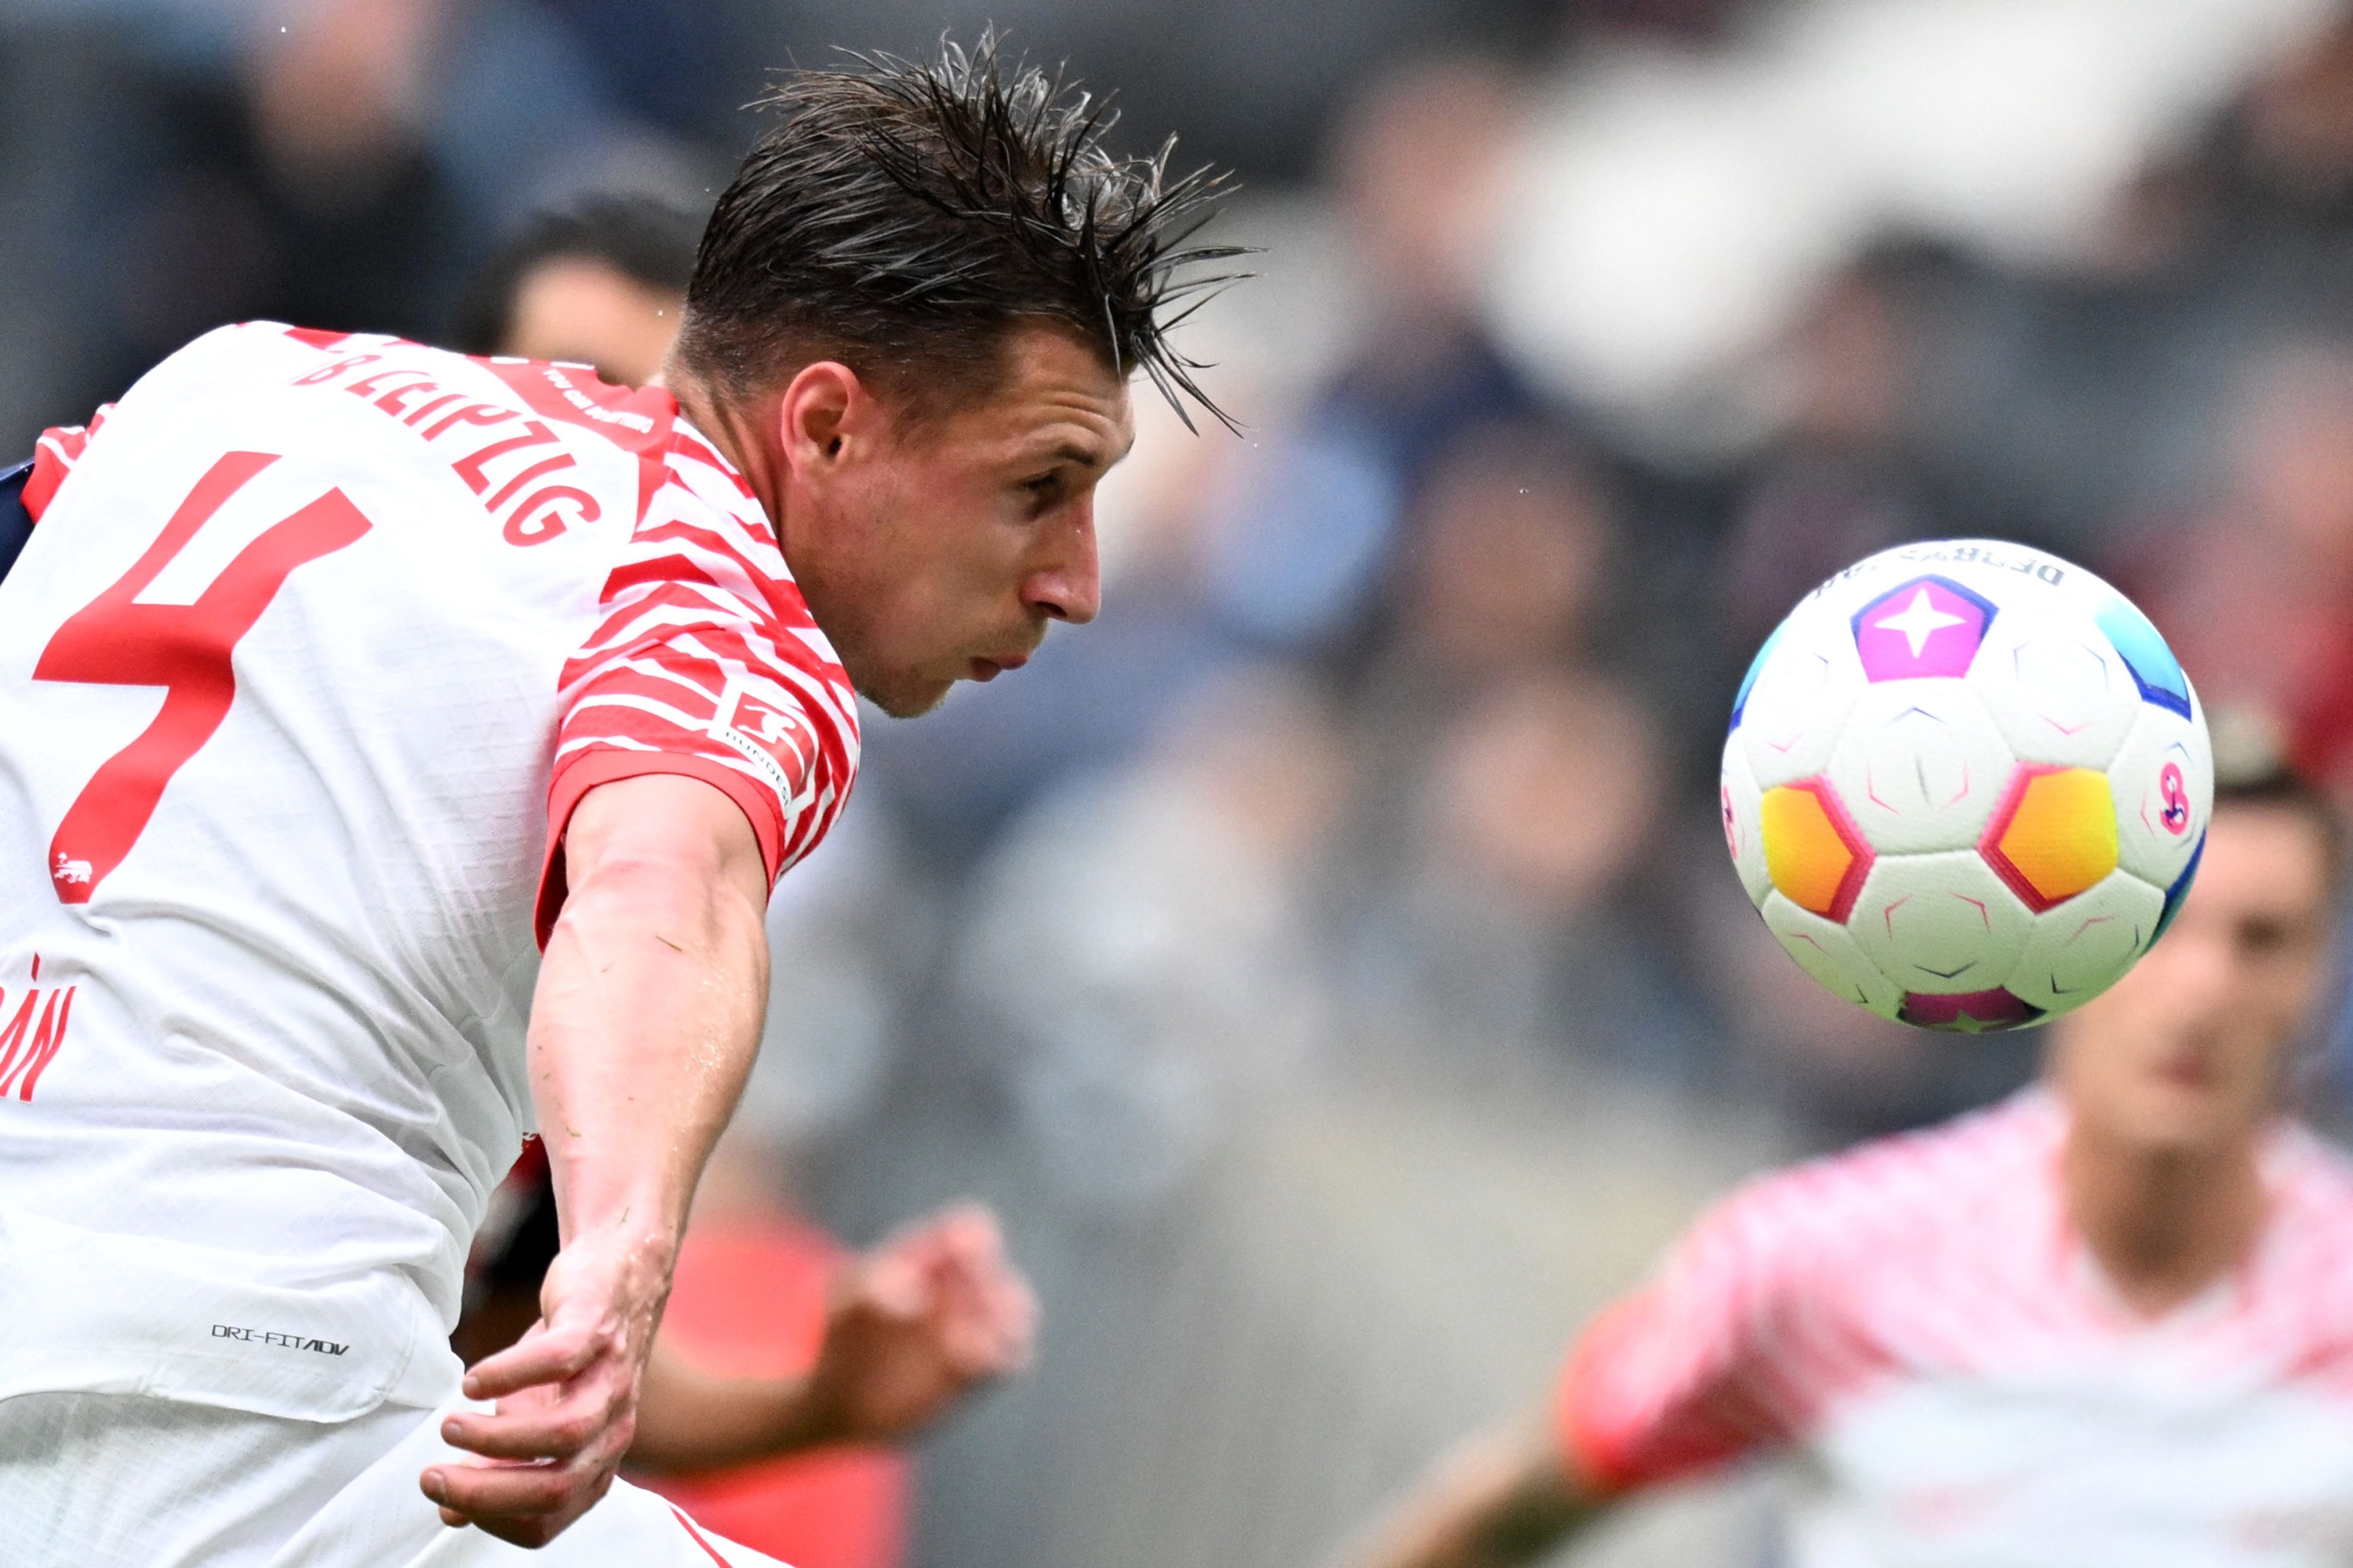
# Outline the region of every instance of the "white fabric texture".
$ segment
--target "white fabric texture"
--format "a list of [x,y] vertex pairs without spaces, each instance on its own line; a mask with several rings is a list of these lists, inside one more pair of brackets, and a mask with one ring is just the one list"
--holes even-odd
[[389,1405],[344,1424],[319,1424],[137,1396],[50,1393],[0,1401],[0,1509],[10,1521],[0,1552],[10,1568],[782,1568],[775,1560],[702,1531],[662,1499],[623,1481],[546,1549],[525,1552],[474,1529],[448,1529],[417,1485],[426,1466],[462,1458],[438,1436],[444,1408],[427,1413]]
[[387,1402],[422,1409],[456,1389],[448,1347],[469,1241],[533,1120],[523,1053],[552,795],[639,772],[687,771],[742,803],[775,872],[818,842],[851,784],[857,740],[849,686],[803,605],[757,500],[658,389],[632,394],[558,367],[253,323],[210,333],[152,370],[90,430],[45,436],[34,538],[0,588],[0,1396],[47,1391],[150,1394],[285,1417],[342,1421]]

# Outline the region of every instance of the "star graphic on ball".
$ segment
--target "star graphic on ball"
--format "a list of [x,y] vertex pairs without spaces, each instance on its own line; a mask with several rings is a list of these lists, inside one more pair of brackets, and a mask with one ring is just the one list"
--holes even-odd
[[1915,592],[1908,606],[1901,613],[1885,616],[1873,623],[1874,629],[1897,631],[1905,638],[1913,659],[1920,659],[1929,640],[1937,631],[1947,628],[1968,624],[1968,618],[1940,611],[1932,604],[1926,586],[1921,586]]
[[1873,682],[1929,677],[1957,677],[1967,673],[1997,612],[1993,603],[1950,577],[1928,575],[1893,586],[1854,612],[1851,622],[1866,679]]

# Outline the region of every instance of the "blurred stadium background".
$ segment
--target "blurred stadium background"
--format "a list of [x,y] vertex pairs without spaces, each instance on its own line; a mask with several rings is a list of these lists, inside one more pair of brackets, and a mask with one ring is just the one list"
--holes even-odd
[[[2057,548],[2107,574],[2150,608],[2214,708],[2353,789],[2353,22],[2337,0],[0,0],[0,455],[86,413],[198,331],[247,316],[445,338],[469,273],[524,216],[596,192],[707,201],[750,136],[763,69],[849,46],[912,51],[993,17],[1027,50],[1119,92],[1125,141],[1240,169],[1224,237],[1261,247],[1257,279],[1205,311],[1186,340],[1245,429],[1193,436],[1145,397],[1140,450],[1105,490],[1106,612],[1015,676],[912,726],[872,718],[864,784],[836,841],[778,895],[776,1010],[733,1166],[853,1240],[966,1190],[997,1203],[1047,1306],[1040,1367],[926,1446],[909,1560],[917,1568],[1306,1564],[1441,1445],[1537,1388],[1573,1330],[1715,1191],[1758,1166],[1986,1101],[2032,1072],[2033,1040],[1910,1037],[1817,992],[1746,911],[1718,842],[1712,780],[1726,697],[1758,639],[1818,577],[1900,538],[1994,532]],[[1641,1510],[1575,1561],[1738,1568],[1772,1563],[1772,1475],[1748,1475]],[[2345,1032],[2324,1029],[2309,1082],[2315,1115],[2339,1122]]]

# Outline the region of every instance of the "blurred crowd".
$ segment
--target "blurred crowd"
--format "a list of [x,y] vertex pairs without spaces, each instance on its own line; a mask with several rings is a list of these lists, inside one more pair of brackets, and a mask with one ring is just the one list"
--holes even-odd
[[[1187,148],[1240,161],[1249,185],[1224,222],[1263,274],[1205,311],[1191,342],[1241,432],[1139,400],[1140,448],[1104,491],[1105,611],[1090,629],[1058,628],[1030,667],[910,725],[870,715],[865,776],[836,840],[779,891],[770,1036],[723,1177],[860,1240],[965,1191],[994,1202],[1046,1308],[1039,1369],[955,1426],[924,1455],[907,1561],[973,1568],[1308,1563],[1446,1436],[1490,1417],[1706,1197],[1761,1164],[1985,1103],[2032,1073],[2033,1039],[1916,1037],[1828,997],[1778,952],[1744,903],[1716,835],[1714,776],[1728,697],[1751,652],[1803,590],[1852,558],[1906,538],[1992,533],[2056,548],[2112,577],[2149,609],[2219,716],[2353,795],[2353,23],[2323,20],[2245,74],[2194,134],[2152,149],[2063,260],[2029,265],[1900,228],[1866,236],[1751,356],[1771,418],[1694,456],[1586,404],[1494,323],[1487,261],[1519,190],[1522,131],[1579,53],[1736,51],[1760,5],[1620,0],[1605,5],[1319,7],[1361,24],[1324,54],[1266,37],[1284,6],[1215,8],[1180,45],[1051,3],[997,11],[1021,42],[1110,85],[1140,71],[1138,144],[1177,113]],[[176,344],[217,322],[259,316],[457,342],[473,275],[519,223],[590,194],[640,193],[693,213],[730,169],[765,63],[822,63],[821,40],[914,48],[952,15],[922,8],[569,0],[6,0],[0,107],[0,442],[82,417]],[[1611,1562],[1766,1562],[1758,1508],[1736,1486],[1601,1545]],[[2315,1114],[2332,1118],[2342,1043],[2325,1026],[2311,1074]]]

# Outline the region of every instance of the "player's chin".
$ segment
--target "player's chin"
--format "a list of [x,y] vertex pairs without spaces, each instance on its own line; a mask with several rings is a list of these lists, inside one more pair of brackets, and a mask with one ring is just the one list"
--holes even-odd
[[943,676],[910,672],[896,672],[856,683],[860,694],[890,717],[903,719],[919,717],[938,707],[961,675],[950,674]]
[[2133,1140],[2144,1152],[2185,1155],[2206,1151],[2244,1132],[2240,1123],[2245,1119],[2222,1086],[2161,1081],[2145,1086],[2130,1108],[2129,1124]]

